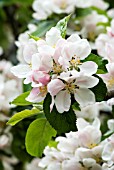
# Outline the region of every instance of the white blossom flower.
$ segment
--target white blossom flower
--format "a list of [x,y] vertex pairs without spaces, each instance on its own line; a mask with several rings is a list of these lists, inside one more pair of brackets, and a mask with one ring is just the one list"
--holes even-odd
[[0,77],[0,110],[4,111],[8,111],[11,107],[15,107],[14,106],[9,104],[9,102],[10,102],[19,95],[22,91],[22,84],[21,84],[22,82],[15,77],[10,73],[10,68],[11,70],[12,64],[10,62],[3,60],[1,61],[0,62],[0,72],[1,70]]

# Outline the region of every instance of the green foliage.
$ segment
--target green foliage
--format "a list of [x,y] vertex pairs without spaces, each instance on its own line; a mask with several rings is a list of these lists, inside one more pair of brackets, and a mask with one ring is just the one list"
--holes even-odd
[[23,93],[12,101],[11,104],[13,104],[19,106],[25,106],[33,104],[32,103],[28,101],[26,101],[26,97],[29,95],[30,91]]
[[4,168],[2,162],[0,160],[0,170],[4,170]]
[[44,149],[48,144],[52,137],[53,135],[55,138],[56,134],[56,131],[50,126],[49,122],[45,119],[37,119],[31,123],[27,131],[26,138],[26,148],[28,153],[33,156],[40,157],[41,157]]
[[112,115],[114,119],[114,104],[112,107]]
[[41,111],[35,108],[31,109],[33,110],[28,110],[26,109],[13,115],[7,123],[8,124],[13,126],[22,120],[28,117],[29,117],[37,114]]
[[107,73],[106,65],[108,62],[109,61],[105,60],[101,57],[97,55],[91,53],[87,58],[83,60],[83,62],[90,61],[91,61],[95,62],[98,66],[97,74],[103,74]]
[[90,8],[77,8],[76,11],[76,17],[86,17],[84,16],[88,15],[92,13],[92,9]]
[[65,17],[58,22],[56,26],[60,31],[61,33],[61,35],[64,39],[66,35],[67,25],[69,20],[71,16],[72,15],[67,15],[69,16]]
[[73,110],[76,110],[81,111],[81,110],[78,103],[75,101],[72,106]]
[[45,98],[43,106],[44,108],[44,112],[47,119],[54,129],[57,130],[58,134],[66,133],[72,131],[76,131],[76,116],[72,109],[72,106],[68,112],[65,112],[61,114],[57,111],[56,107],[54,105],[52,112],[50,112],[51,97],[50,94],[47,94],[46,98]]
[[25,1],[21,0],[0,0],[0,6],[13,5],[13,4],[24,5],[31,5],[33,2],[33,0],[29,0]]
[[50,28],[51,30],[51,27],[55,26],[55,21],[54,20],[52,21],[53,20],[50,21],[46,20],[48,21],[43,21],[38,23],[37,30],[31,34],[33,35],[31,36],[42,37],[43,37]]
[[48,146],[51,147],[57,148],[57,146],[59,142],[52,140],[50,142],[49,140]]
[[91,7],[91,9],[97,12],[98,14],[106,16],[110,21],[110,18],[107,13],[107,11],[101,9],[94,6],[95,7]]
[[35,40],[36,41],[40,40],[41,38],[34,36],[30,34],[29,33],[29,37]]
[[103,135],[103,139],[105,139],[111,136],[114,132],[114,131],[108,130],[110,131],[108,131]]
[[107,94],[107,90],[106,85],[101,78],[97,75],[94,77],[97,77],[99,79],[99,83],[94,87],[92,88],[91,89],[95,95],[96,101],[96,102],[100,102],[105,100]]
[[21,162],[20,164],[17,164],[15,170],[25,170],[21,167],[23,167],[23,163],[31,161],[32,157],[27,153],[25,145],[25,137],[27,129],[32,120],[34,120],[32,116],[31,118],[28,119],[24,119],[26,120],[20,122],[20,123],[15,125],[11,130],[11,132],[13,136],[13,140],[11,145],[11,149],[14,156],[15,155]]

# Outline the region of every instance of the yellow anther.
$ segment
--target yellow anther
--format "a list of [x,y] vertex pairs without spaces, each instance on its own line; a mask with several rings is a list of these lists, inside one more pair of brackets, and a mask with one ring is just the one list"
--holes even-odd
[[43,86],[39,87],[40,92],[42,97],[44,97],[46,95],[47,91],[47,86]]
[[62,72],[63,71],[62,66],[58,64],[54,64],[52,71],[53,69],[53,73],[58,74]]
[[88,147],[91,149],[97,146],[97,144],[91,143]]
[[109,81],[108,79],[108,85],[109,87],[114,86],[114,77],[111,77]]
[[96,36],[95,37],[95,33],[93,32],[88,32],[88,39],[92,41],[94,41]]
[[67,5],[65,1],[66,0],[62,0],[62,2],[60,8],[62,9],[66,9]]

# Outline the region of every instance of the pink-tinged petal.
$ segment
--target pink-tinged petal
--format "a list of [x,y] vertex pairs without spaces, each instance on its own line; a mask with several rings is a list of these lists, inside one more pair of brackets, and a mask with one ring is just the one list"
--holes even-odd
[[32,70],[38,70],[40,66],[41,59],[41,55],[38,53],[34,54],[32,56]]
[[37,53],[33,55],[32,58],[32,69],[35,70],[44,71],[49,72],[51,69],[53,65],[53,62],[51,56],[45,53]]
[[111,76],[112,75],[114,78],[114,63],[108,63],[106,66],[107,69]]
[[36,42],[38,47],[44,45],[46,45],[46,41],[42,39],[41,39]]
[[43,93],[41,93],[39,88],[33,88],[30,93],[29,95],[26,99],[27,101],[35,103],[43,101],[45,97],[46,96],[41,94]]
[[114,49],[112,45],[108,43],[106,45],[107,59],[110,61],[108,62],[112,62],[110,63],[114,62],[114,58],[113,53],[114,55]]
[[74,34],[73,34],[66,40],[69,42],[75,42],[81,39],[79,36],[80,35]]
[[54,96],[63,89],[64,89],[65,85],[62,81],[58,79],[53,79],[55,80],[51,80],[50,84],[49,82],[47,86],[47,91],[53,96]]
[[23,52],[24,59],[29,65],[31,63],[32,55],[38,52],[36,42],[34,40],[30,40],[28,44],[25,45]]
[[36,83],[36,84],[41,83],[44,85],[48,85],[47,84],[50,80],[50,75],[44,72],[36,70],[37,71],[33,71],[32,76],[32,81]]
[[[74,57],[74,55],[77,55],[75,54],[75,50],[74,49],[75,49],[75,45],[74,44],[71,44],[71,45],[67,44],[62,48],[62,50],[61,50],[61,56],[69,61],[72,59],[72,57]],[[72,48],[73,45],[73,48]],[[73,49],[74,48],[74,49]]]
[[95,97],[94,93],[90,90],[85,88],[80,88],[75,90],[77,91],[74,93],[75,100],[80,104],[81,108],[82,107],[95,103]]
[[88,62],[85,62],[81,65],[79,67],[81,72],[86,73],[88,75],[92,75],[96,73],[97,71],[98,65],[94,62],[90,61],[86,61]]
[[53,57],[54,60],[57,64],[58,62],[58,60],[61,55],[61,51],[65,44],[67,44],[67,41],[66,40],[61,38],[62,39],[59,39],[55,47],[55,51]]
[[66,70],[67,72],[67,67],[68,69],[70,65],[69,61],[64,58],[60,56],[58,60],[59,64],[62,66],[63,70]]
[[76,85],[82,88],[91,88],[97,85],[99,81],[99,79],[93,76],[82,76],[84,75],[81,76],[77,78],[76,79]]
[[24,84],[28,84],[32,82],[32,75],[30,75],[32,74],[28,75],[24,81]]
[[15,66],[11,68],[11,71],[16,77],[21,78],[26,78],[31,70],[30,66],[28,65],[21,64],[16,66]]
[[55,104],[57,109],[59,113],[63,113],[64,111],[68,111],[70,109],[71,101],[71,97],[69,93],[65,90],[63,91],[61,91],[56,95],[55,100]]

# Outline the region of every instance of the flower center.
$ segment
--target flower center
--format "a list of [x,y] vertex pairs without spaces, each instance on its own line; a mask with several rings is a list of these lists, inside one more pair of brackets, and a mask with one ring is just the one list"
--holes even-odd
[[88,32],[88,38],[90,41],[94,41],[96,36],[95,37],[95,33],[93,32]]
[[54,62],[53,65],[52,72],[55,74],[60,74],[63,70],[61,65],[57,64]]
[[67,93],[72,93],[73,94],[76,90],[76,88],[79,88],[77,85],[72,82],[73,83],[66,83],[65,89],[69,92]]
[[42,86],[40,87],[39,88],[42,98],[43,97],[47,94],[47,86]]
[[114,86],[114,77],[111,77],[109,81],[108,79],[108,85],[109,87]]
[[80,59],[78,56],[77,58],[75,54],[72,58],[71,62],[70,60],[70,66],[71,64],[70,68],[73,69],[73,68],[77,69],[77,66],[81,64]]
[[88,148],[89,146],[89,149],[91,149],[97,146],[95,143],[90,143],[92,144],[89,144]]
[[66,0],[62,0],[60,7],[62,9],[66,9],[67,5],[68,4],[64,1]]

